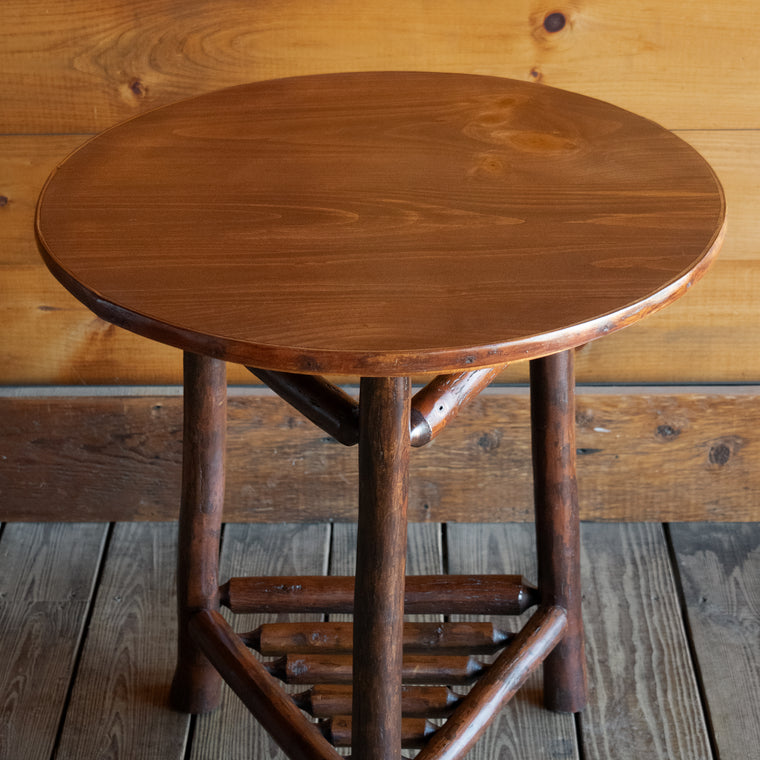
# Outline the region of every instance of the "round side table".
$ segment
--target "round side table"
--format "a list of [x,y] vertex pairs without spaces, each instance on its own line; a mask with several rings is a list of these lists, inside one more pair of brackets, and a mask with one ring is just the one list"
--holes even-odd
[[[459,758],[533,670],[543,662],[546,706],[561,711],[581,711],[586,695],[579,569],[579,531],[575,473],[573,348],[631,324],[679,297],[704,273],[721,245],[725,227],[724,194],[709,165],[689,146],[662,127],[609,104],[536,84],[470,75],[389,72],[309,76],[256,83],[207,94],[144,114],[101,134],[60,164],[46,184],[38,205],[37,234],[43,258],[59,281],[96,314],[115,324],[185,351],[185,434],[178,581],[179,659],[171,695],[176,708],[197,713],[217,706],[221,674],[293,760],[338,759],[331,742],[352,744],[355,760],[398,760],[403,746],[423,746],[419,760]],[[346,446],[358,443],[360,471],[356,578],[232,578],[220,585],[217,563],[223,499],[226,390],[225,362],[240,363]],[[529,359],[538,574],[535,587],[519,576],[405,576],[407,479],[410,449],[428,443],[507,363]],[[240,636],[219,615],[220,604],[236,612],[353,612],[354,624],[274,624]],[[403,613],[517,614],[537,607],[521,632],[508,636],[485,624],[404,625]],[[323,378],[322,374],[362,377],[358,402]],[[294,700],[281,688],[276,677],[313,686]],[[499,651],[489,668],[471,662],[468,651]],[[421,372],[437,376],[413,396],[409,377]],[[263,665],[250,648],[285,659]],[[466,698],[449,686],[476,680]],[[441,729],[424,722],[430,715],[449,717]]]

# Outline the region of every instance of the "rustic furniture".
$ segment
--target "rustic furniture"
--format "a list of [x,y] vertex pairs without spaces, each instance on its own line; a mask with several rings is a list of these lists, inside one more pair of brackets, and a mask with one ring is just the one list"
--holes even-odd
[[[202,712],[216,707],[222,676],[292,759],[336,759],[335,745],[350,744],[356,760],[398,760],[403,747],[421,747],[420,760],[460,758],[533,670],[544,663],[545,705],[558,711],[581,711],[586,691],[579,571],[579,525],[575,474],[573,349],[635,322],[684,294],[707,268],[723,241],[724,195],[710,167],[682,140],[648,120],[599,101],[536,84],[469,75],[390,72],[324,75],[260,82],[204,95],[136,117],[88,142],[55,170],[38,203],[37,234],[43,256],[54,275],[96,314],[117,325],[185,351],[185,436],[178,578],[179,657],[171,698],[179,710]],[[224,491],[226,361],[246,365],[262,381],[342,444],[359,446],[357,577],[218,578],[217,563]],[[507,363],[529,359],[538,575],[536,586],[519,576],[405,576],[407,484],[410,450],[434,439],[465,403],[493,381]],[[276,623],[238,635],[219,613],[220,605],[233,611],[353,613],[354,623]],[[537,608],[517,634],[484,622],[404,623],[404,614],[515,615]],[[323,376],[360,379],[359,401]],[[280,687],[277,678],[311,687],[293,697]]]

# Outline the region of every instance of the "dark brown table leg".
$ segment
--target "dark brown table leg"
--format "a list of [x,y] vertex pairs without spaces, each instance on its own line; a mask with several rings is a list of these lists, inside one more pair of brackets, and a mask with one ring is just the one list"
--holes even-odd
[[188,634],[188,622],[192,614],[200,610],[215,610],[219,609],[218,592],[218,555],[223,506],[226,423],[226,364],[222,361],[185,352],[184,363],[184,431],[181,509],[180,513],[177,582],[179,630],[178,643],[178,661],[171,689],[171,703],[174,708],[189,713],[207,712],[217,707],[220,699],[221,678]]
[[408,378],[366,378],[361,381],[360,400],[360,438],[359,442],[360,486],[354,620],[353,702],[352,755],[355,760],[398,760],[401,755],[401,681],[404,585],[406,557],[406,522],[409,448],[410,382]]
[[587,688],[581,606],[580,563],[580,533],[575,465],[574,351],[570,350],[532,361],[530,366],[532,439],[536,529],[538,560],[538,584],[542,605],[560,605],[567,611],[568,629],[561,642],[544,662],[544,698],[546,707],[561,712],[580,712],[585,705]]

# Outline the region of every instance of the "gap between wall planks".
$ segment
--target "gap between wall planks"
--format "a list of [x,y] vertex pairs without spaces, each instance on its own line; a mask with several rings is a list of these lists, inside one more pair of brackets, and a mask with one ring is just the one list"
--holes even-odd
[[[632,521],[758,520],[760,514],[760,390],[756,387],[720,388],[579,388],[577,400],[579,485],[583,520]],[[34,395],[24,392],[0,397],[0,417],[3,421],[0,458],[0,519],[7,521],[101,521],[177,519],[182,429],[179,393],[140,396]],[[228,474],[225,518],[226,522],[353,521],[356,513],[357,451],[337,444],[265,389],[232,389],[229,404]],[[523,521],[532,519],[532,489],[527,388],[490,388],[463,411],[442,437],[412,454],[410,517],[411,521]]]

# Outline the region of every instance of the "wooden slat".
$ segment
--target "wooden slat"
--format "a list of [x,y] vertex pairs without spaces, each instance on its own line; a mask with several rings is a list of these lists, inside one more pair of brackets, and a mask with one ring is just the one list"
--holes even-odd
[[[232,578],[220,587],[220,603],[235,613],[261,612],[278,613],[318,612],[326,614],[361,614],[358,600],[362,598],[362,589],[358,579],[353,576],[328,577],[320,576],[265,576],[255,577]],[[521,576],[514,576],[490,575],[416,576],[408,578],[403,596],[403,612],[410,614],[519,614],[537,603],[537,589]]]
[[4,129],[12,132],[93,131],[145,109],[198,92],[253,79],[338,70],[396,69],[466,71],[504,75],[574,89],[613,101],[675,127],[757,126],[758,117],[756,72],[760,66],[760,53],[752,43],[760,33],[753,0],[735,0],[719,6],[709,0],[690,2],[687,14],[677,0],[653,4],[638,0],[622,5],[614,0],[563,6],[568,21],[560,32],[548,33],[543,25],[545,14],[558,9],[521,0],[503,2],[440,0],[433,11],[429,3],[382,0],[370,6],[353,0],[332,3],[329,14],[306,0],[250,3],[229,0],[221,17],[215,2],[166,0],[125,4],[110,0],[95,4],[74,0],[64,7],[46,0],[12,1],[3,8],[3,27],[11,31],[0,55],[4,78],[0,99],[5,104]]
[[[164,518],[176,519],[179,505],[182,418],[180,397],[146,399],[96,399],[93,404],[74,401],[62,403],[60,399],[36,400],[30,408],[27,401],[3,399],[3,437],[6,459],[2,461],[3,518],[12,519],[11,506],[15,503],[20,510],[16,516],[22,520],[49,510],[61,519],[82,520],[81,515],[89,513],[91,520],[113,520],[119,513],[124,521],[154,512],[157,518],[163,509],[155,511],[159,504],[165,504]],[[86,406],[92,416],[89,423],[82,415]],[[118,496],[133,490],[125,501]],[[14,441],[21,447],[14,452]],[[124,509],[131,502],[132,508]]]
[[[298,623],[275,623],[260,627],[243,637],[247,644],[268,657],[290,654],[349,654],[353,651],[352,624],[347,622],[315,623],[307,627]],[[482,654],[493,653],[509,644],[509,636],[492,623],[419,623],[405,622],[403,644],[404,652],[422,654]]]
[[[309,654],[305,655],[289,655],[266,663],[267,670],[286,684],[350,684],[354,681],[353,670],[353,659],[351,655]],[[442,655],[438,656],[409,654],[405,655],[401,668],[402,680],[405,684],[428,685],[455,685],[471,684],[487,670],[483,663],[475,657],[463,655]]]
[[339,387],[318,376],[271,371],[247,367],[251,373],[264,383],[296,410],[342,444],[349,446],[357,444],[359,439],[359,402]]
[[0,672],[0,704],[3,710],[0,725],[0,757],[10,760],[47,760],[51,756],[91,598],[107,529],[105,525],[79,524],[20,524],[6,526],[0,541],[0,651],[3,657]]
[[436,376],[412,397],[411,421],[411,446],[418,447],[424,445],[438,435],[470,400],[476,397],[489,385],[494,381],[506,365],[501,365],[478,370]]
[[[18,135],[0,134],[0,203],[1,230],[3,245],[1,253],[3,264],[22,267],[34,264],[56,292],[65,293],[47,271],[39,258],[33,232],[34,212],[38,195],[45,180],[57,164],[89,138],[88,134],[58,135]],[[760,129],[728,129],[724,130],[675,130],[677,134],[702,154],[714,168],[725,190],[730,217],[730,231],[720,253],[720,260],[739,259],[757,259],[757,239],[760,234],[760,220],[755,212],[757,195],[760,190]],[[250,382],[252,377],[241,367],[237,382]],[[691,294],[688,301],[698,300],[698,296]]]
[[716,171],[724,188],[731,219],[730,224],[730,233],[720,255],[721,261],[758,259],[758,239],[760,235],[760,219],[756,213],[757,199],[760,192],[760,130],[687,130],[675,132],[703,155]]
[[760,344],[760,330],[751,305],[753,296],[760,284],[760,260],[730,260],[720,259],[708,274],[685,298],[627,330],[587,344],[578,354],[579,381],[611,383],[622,382],[626,374],[634,383],[685,383],[754,382],[758,371],[753,355],[754,347]]
[[85,646],[59,746],[58,757],[75,758],[107,757],[132,760],[158,756],[166,760],[182,760],[190,717],[170,710],[168,700],[176,650],[176,603],[171,581],[174,575],[176,545],[175,526],[168,524],[129,523],[117,525],[114,531]]
[[[578,470],[582,520],[670,520],[758,520],[758,504],[747,496],[760,492],[760,467],[757,459],[760,406],[755,388],[699,392],[581,389],[578,395]],[[179,501],[180,399],[175,396],[10,398],[0,398],[4,459],[0,460],[0,520],[93,520],[174,519]],[[356,519],[356,453],[336,444],[275,397],[253,393],[230,398],[226,520],[234,522],[292,520]],[[472,402],[440,439],[413,453],[410,506],[411,520],[503,521],[532,519],[527,392],[494,389]]]
[[[760,374],[760,357],[754,349],[760,342],[760,327],[753,317],[753,296],[760,287],[760,260],[747,258],[719,259],[705,278],[682,300],[626,330],[588,344],[578,352],[578,382],[629,383],[685,383],[754,382]],[[181,382],[181,352],[142,338],[99,320],[65,292],[36,260],[37,253],[30,252],[27,266],[9,266],[0,285],[0,293],[5,330],[3,355],[10,359],[0,370],[3,384],[45,384],[76,385],[84,383],[124,384],[128,383],[173,384]],[[527,375],[524,363],[515,363],[500,376],[503,382],[525,382]],[[250,384],[250,373],[231,365],[230,382]],[[745,250],[757,250],[757,238],[751,238]],[[731,234],[737,228],[731,216]]]
[[[402,686],[402,715],[410,717],[441,718],[448,716],[461,701],[461,695],[447,686]],[[298,694],[294,698],[299,707],[314,716],[321,718],[348,715],[352,712],[353,689],[351,685],[321,684]]]
[[[568,760],[577,760],[578,756],[573,716],[546,711],[541,704],[541,676],[535,672],[513,699],[504,708],[467,756],[469,760],[491,760],[498,757],[518,757],[522,760],[537,760],[555,756]],[[532,525],[452,524],[447,526],[448,560],[448,571],[452,573],[466,572],[489,573],[522,572],[531,580],[537,577],[534,533]],[[509,628],[516,630],[524,624],[531,615],[527,614],[518,620],[509,621]]]
[[[422,747],[435,730],[436,725],[422,718],[402,718],[400,730],[402,748],[415,748]],[[337,747],[350,747],[352,742],[352,717],[343,715],[334,717],[320,723],[320,727],[326,737]]]
[[0,214],[3,221],[2,230],[2,260],[4,264],[22,267],[37,263],[39,258],[34,236],[33,227],[36,199],[45,180],[57,164],[90,136],[85,134],[61,135],[9,135],[4,128],[0,138]]
[[760,744],[760,565],[760,524],[716,524],[670,525],[670,532],[679,568],[692,640],[699,666],[715,743],[721,758],[749,758]]
[[[225,529],[220,569],[223,579],[231,574],[255,575],[284,573],[307,574],[324,573],[327,569],[329,525],[306,525],[272,524],[268,525],[228,525]],[[285,756],[260,725],[254,720],[240,700],[225,686],[220,709],[214,713],[199,716],[193,740],[191,760],[204,760],[208,758],[268,758],[272,760],[285,760]],[[250,630],[265,622],[271,622],[273,618],[259,615],[239,615],[231,617],[224,611],[236,631]],[[289,616],[285,620],[315,620],[319,617]]]
[[584,619],[587,638],[588,674],[592,697],[582,717],[584,756],[587,760],[626,760],[632,758],[709,760],[712,756],[683,626],[675,584],[662,526],[649,524],[628,525],[585,525],[582,534],[582,568],[584,591]]
[[[429,522],[428,524],[409,524],[407,542],[407,575],[436,574],[443,572],[442,561],[441,527]],[[351,574],[355,572],[356,525],[339,523],[333,526],[333,539],[331,553],[330,574],[335,575]],[[410,620],[421,621],[425,620],[434,621],[438,616],[408,616]],[[329,618],[334,621],[350,620],[350,617],[334,615]]]
[[[640,705],[650,703],[652,685],[645,680],[649,664],[661,669],[687,658],[684,640],[666,661],[663,655],[672,625],[662,622],[663,608],[672,606],[670,582],[659,526],[585,526],[586,625],[593,630],[596,652],[627,663],[622,676],[608,668],[622,697],[611,710],[607,687],[598,693],[592,686],[591,699],[605,701],[607,722],[599,727],[588,757],[598,757],[599,733],[607,734],[611,760],[650,757],[698,758],[711,756],[674,745],[650,750],[659,726],[682,720],[677,708],[672,707],[670,687],[654,705],[664,716],[652,718]],[[757,616],[759,525],[708,525],[670,526],[681,577],[695,652],[703,678],[711,720],[720,757],[749,758],[758,743]],[[59,605],[83,603],[90,590],[84,585],[70,583],[81,575],[80,561],[91,552],[90,531],[96,531],[96,555],[106,526],[6,526],[0,538],[0,623],[8,623],[7,611],[16,605],[28,612],[30,597]],[[43,709],[61,709],[63,695],[47,691],[53,685],[45,674],[64,665],[58,649],[40,648],[29,676],[41,682],[46,694],[34,698],[32,707],[15,711],[22,724],[0,722],[0,756],[13,760],[50,757],[49,747],[35,756]],[[509,731],[528,731],[524,718],[505,720],[494,738],[490,734],[467,756],[473,760],[491,760],[500,753],[529,760],[533,757],[577,758],[571,728],[566,735],[555,731],[554,723],[566,717],[543,713],[537,683],[516,697],[526,711],[544,715],[551,722],[540,732],[548,749],[532,751],[530,740],[515,746]],[[449,550],[456,550],[460,530],[474,535],[464,548],[468,557],[494,556],[494,572],[525,572],[531,575],[532,526],[450,526]],[[131,526],[120,526],[111,545],[97,604],[109,603],[109,610],[129,605],[132,610],[161,610],[145,603],[140,591],[129,593],[134,577],[123,553],[115,551],[122,530]],[[148,660],[132,661],[134,670],[125,669],[126,662],[104,641],[97,652],[106,679],[115,666],[120,672],[97,693],[108,700],[111,687],[127,688],[131,679],[168,688],[163,663],[157,668]],[[304,547],[295,536],[305,526],[283,528],[294,532],[280,544],[264,526],[232,527],[232,532],[243,531],[260,539],[250,541],[250,559],[281,556],[289,546],[294,557]],[[116,618],[115,626],[125,624],[130,636],[146,636],[146,647],[174,639],[161,613],[152,623],[140,613]],[[139,749],[116,740],[100,754],[66,754],[62,746],[57,757],[101,757],[149,760],[177,757],[159,743]],[[249,732],[250,718],[227,727],[242,738],[228,738],[235,749],[228,755],[196,752],[196,757],[263,757],[284,760],[283,754],[253,754]],[[154,574],[141,574],[152,594],[171,595],[171,573],[160,560]],[[143,564],[159,526],[143,526],[130,557]],[[148,712],[161,711],[163,702],[149,688],[130,697]],[[123,712],[124,735],[154,729],[131,712]],[[601,583],[600,599],[614,602],[590,620],[589,593]],[[5,666],[12,651],[30,652],[19,638],[9,649],[5,625],[0,646]],[[8,724],[24,734],[24,743],[4,744]],[[87,722],[74,729],[84,735],[101,732],[100,724]],[[421,530],[435,536],[438,525],[411,525],[411,536]],[[116,584],[109,587],[113,557],[117,557]],[[58,643],[70,648],[72,640],[64,629]],[[10,676],[14,689],[32,682]],[[6,718],[9,714],[5,686],[0,686]],[[438,572],[437,562],[422,567],[422,572]],[[83,661],[79,675],[86,678],[91,666]],[[335,533],[350,533],[354,526],[339,525]],[[618,637],[617,631],[628,628],[632,638]],[[96,610],[91,626],[98,627],[101,613]],[[413,567],[417,541],[411,538]],[[510,547],[524,545],[524,557]],[[645,607],[653,616],[649,621],[640,611]],[[349,564],[337,568],[337,572],[351,572]],[[36,623],[50,625],[50,619],[35,618]],[[600,531],[589,544],[589,531]],[[467,569],[488,570],[482,563]],[[588,712],[581,720],[588,730]],[[592,544],[603,552],[589,551]],[[270,544],[271,554],[261,551]]]

